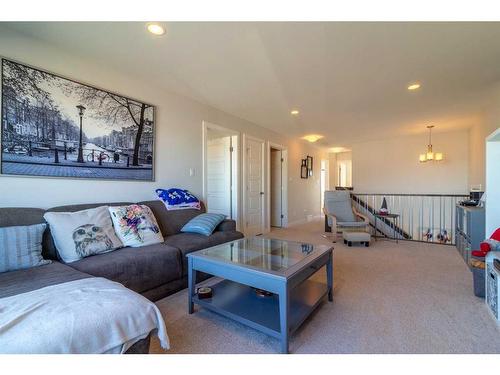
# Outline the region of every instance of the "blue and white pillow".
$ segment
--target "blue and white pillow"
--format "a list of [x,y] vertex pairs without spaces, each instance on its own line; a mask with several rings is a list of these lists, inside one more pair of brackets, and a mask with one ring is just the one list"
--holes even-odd
[[199,210],[201,209],[201,205],[199,200],[192,194],[187,190],[176,188],[171,188],[169,189],[156,189],[156,193],[159,199],[163,201],[168,211],[169,210],[195,209]]
[[201,234],[206,236],[210,236],[218,225],[224,220],[226,216],[222,214],[212,213],[203,213],[190,220],[189,222],[185,224],[181,230],[181,232],[190,233],[194,233]]
[[37,224],[33,225],[27,226],[0,227],[0,273],[35,267],[51,263],[51,261],[43,259],[42,254],[42,242],[43,234],[47,224]]

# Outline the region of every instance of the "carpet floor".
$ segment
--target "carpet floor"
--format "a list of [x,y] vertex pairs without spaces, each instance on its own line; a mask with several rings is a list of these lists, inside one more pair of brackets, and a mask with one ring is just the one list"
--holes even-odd
[[[410,242],[393,242],[384,240],[375,242],[369,247],[347,247],[340,241],[334,245],[334,303],[323,302],[291,338],[289,350],[293,353],[500,353],[500,330],[487,309],[484,300],[473,296],[472,275],[454,247]],[[165,319],[171,344],[170,354],[182,353],[279,353],[278,340],[211,312],[195,307],[196,312],[189,316],[187,312],[187,291],[183,290],[156,303]],[[267,237],[326,244],[331,243],[322,237],[322,222],[314,221],[309,223],[285,229],[275,229]],[[164,353],[154,338],[151,347],[151,353]],[[323,269],[313,277],[324,282],[325,276]]]

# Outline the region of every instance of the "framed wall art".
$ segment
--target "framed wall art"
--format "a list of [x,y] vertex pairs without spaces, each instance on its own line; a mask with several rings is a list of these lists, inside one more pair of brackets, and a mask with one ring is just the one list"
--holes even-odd
[[68,79],[46,71],[6,59],[2,59],[1,158],[1,174],[18,175],[121,180],[154,180],[155,107],[144,102]]

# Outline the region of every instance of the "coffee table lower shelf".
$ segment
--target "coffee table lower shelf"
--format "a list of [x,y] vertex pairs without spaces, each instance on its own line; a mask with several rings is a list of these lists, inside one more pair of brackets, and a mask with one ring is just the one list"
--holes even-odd
[[[213,294],[212,298],[200,299],[195,295],[192,301],[202,307],[227,317],[277,338],[281,338],[279,305],[278,294],[267,297],[258,296],[252,287],[227,280],[223,280],[212,286]],[[325,284],[310,280],[306,280],[291,291],[288,324],[289,334],[293,333],[328,294],[328,289]]]

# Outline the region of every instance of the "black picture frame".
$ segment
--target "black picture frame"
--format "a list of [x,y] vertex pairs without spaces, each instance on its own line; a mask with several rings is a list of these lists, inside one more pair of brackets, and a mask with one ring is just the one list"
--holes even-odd
[[306,160],[307,169],[308,173],[309,176],[313,176],[313,157],[308,155],[307,155]]
[[74,80],[48,71],[6,58],[1,58],[2,86],[0,157],[0,174],[7,175],[77,179],[147,181],[154,181],[156,130],[156,107],[148,103]]
[[307,161],[306,159],[302,159],[301,162],[301,172],[300,172],[302,180],[303,179],[307,179],[309,174],[308,172],[307,165]]

